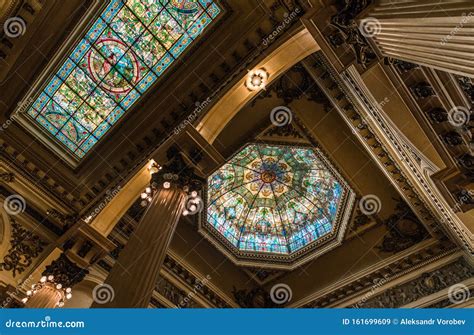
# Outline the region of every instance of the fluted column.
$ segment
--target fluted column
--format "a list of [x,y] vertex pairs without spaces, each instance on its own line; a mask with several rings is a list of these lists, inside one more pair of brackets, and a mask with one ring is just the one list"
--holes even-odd
[[109,285],[114,294],[113,299],[105,304],[96,303],[91,307],[124,308],[144,308],[148,307],[154,289],[158,280],[160,270],[177,224],[183,213],[188,192],[195,190],[197,185],[203,184],[194,176],[193,170],[188,167],[180,153],[174,152],[168,156],[174,156],[173,161],[152,176],[152,187],[154,194],[148,208],[139,223],[135,231],[130,238],[103,285]]
[[472,55],[474,48],[474,42],[472,38],[472,31],[474,27],[474,8],[472,0],[440,1],[441,0],[411,1],[376,0],[374,5],[359,19],[359,28],[366,37],[372,40],[379,52],[384,56],[403,60],[422,65],[474,78],[474,59]]
[[39,288],[25,304],[25,308],[55,308],[60,307],[60,305],[65,299],[65,295],[63,291],[58,289],[52,284],[47,284]]
[[66,301],[72,297],[72,287],[83,280],[88,273],[88,270],[80,267],[69,259],[63,252],[58,259],[54,260],[51,264],[47,266],[40,281],[32,286],[30,290],[27,291],[27,296],[22,300],[25,304],[25,308],[53,308],[62,307]]

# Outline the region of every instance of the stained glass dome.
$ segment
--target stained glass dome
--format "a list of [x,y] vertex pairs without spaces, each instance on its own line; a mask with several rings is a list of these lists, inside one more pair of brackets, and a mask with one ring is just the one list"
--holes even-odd
[[46,84],[44,89],[35,98],[27,113],[30,118],[59,141],[74,157],[81,158],[91,149],[151,86],[165,71],[204,31],[217,17],[221,10],[213,0],[109,0],[109,4],[96,19],[67,56],[58,70]]
[[261,144],[250,144],[237,154],[227,163],[208,178],[207,193],[207,228],[214,235],[219,237],[232,250],[242,253],[291,255],[334,232],[336,222],[343,212],[348,190],[345,184],[337,178],[334,172],[316,150],[311,148]]

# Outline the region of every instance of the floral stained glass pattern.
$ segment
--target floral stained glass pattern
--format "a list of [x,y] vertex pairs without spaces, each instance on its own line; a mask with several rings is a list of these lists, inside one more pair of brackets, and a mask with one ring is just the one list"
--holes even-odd
[[55,137],[78,158],[82,158],[98,141],[150,87],[164,72],[203,32],[219,14],[221,10],[213,0],[112,0],[95,21],[36,99],[27,114]]
[[224,237],[238,250],[243,251],[290,254],[331,232],[343,194],[343,187],[312,149],[308,148],[258,144],[250,144],[209,177],[207,193],[207,220],[211,227]]

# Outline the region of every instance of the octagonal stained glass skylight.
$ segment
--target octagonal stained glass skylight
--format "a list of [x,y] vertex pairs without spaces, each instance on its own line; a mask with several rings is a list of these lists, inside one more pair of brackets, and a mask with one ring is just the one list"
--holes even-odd
[[315,247],[326,244],[335,239],[338,244],[342,240],[341,224],[347,221],[354,198],[353,193],[344,181],[318,150],[313,148],[266,144],[249,144],[208,178],[207,193],[207,216],[203,226],[208,237],[224,250],[231,253],[234,261],[248,263],[258,259],[277,263],[290,264]]
[[222,10],[213,0],[109,0],[109,4],[95,20],[63,62],[59,69],[35,98],[27,113],[34,122],[58,141],[64,149],[77,159],[82,158],[110,129],[165,71],[206,29],[216,18]]

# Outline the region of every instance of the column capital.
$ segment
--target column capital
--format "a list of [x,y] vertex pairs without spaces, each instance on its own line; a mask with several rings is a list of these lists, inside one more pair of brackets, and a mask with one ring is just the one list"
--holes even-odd
[[89,272],[88,270],[83,268],[79,266],[68,258],[66,254],[62,253],[59,258],[53,261],[50,265],[46,266],[46,268],[42,275],[47,277],[52,275],[56,283],[60,284],[64,287],[72,287],[82,281]]
[[359,29],[359,24],[356,18],[372,4],[372,0],[345,0],[343,1],[337,1],[336,6],[338,10],[336,14],[332,16],[330,21],[332,25],[338,29],[342,36],[331,36],[333,43],[341,43],[344,42],[348,44],[353,51],[356,58],[356,62],[364,68],[368,67],[370,63],[376,59],[377,57],[374,51],[367,41],[365,37]]
[[161,187],[168,188],[172,186],[179,187],[185,192],[199,191],[203,186],[205,182],[205,179],[197,174],[193,162],[189,159],[187,159],[181,150],[174,145],[167,150],[167,155],[168,162],[162,166],[158,171],[152,174],[152,187],[156,189]]

